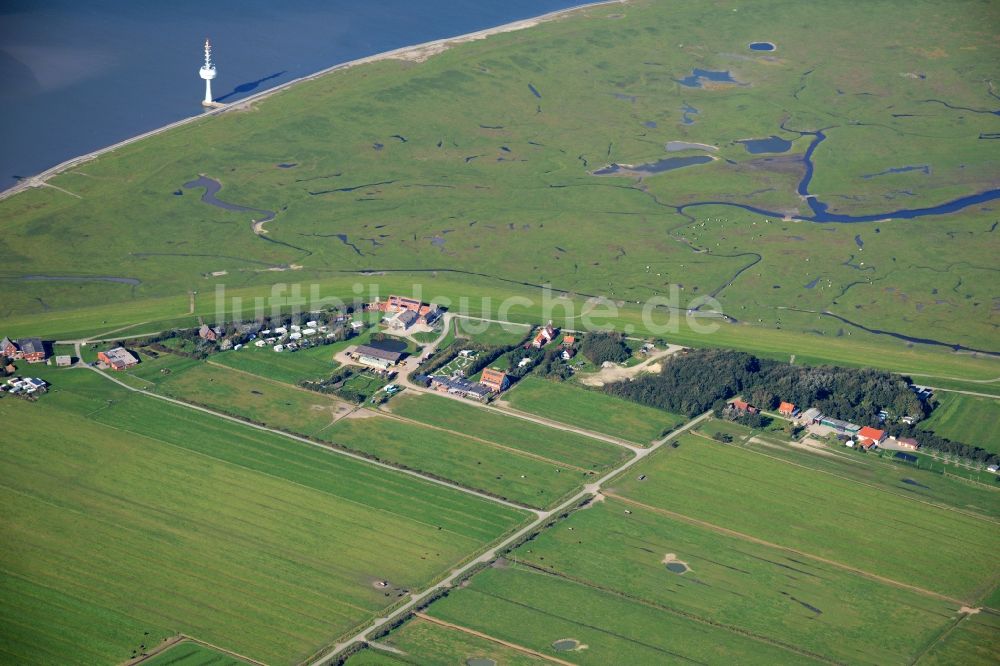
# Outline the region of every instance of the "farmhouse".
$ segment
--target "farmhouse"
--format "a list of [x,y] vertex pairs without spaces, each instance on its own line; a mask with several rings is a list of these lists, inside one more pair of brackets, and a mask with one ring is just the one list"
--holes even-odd
[[430,377],[431,387],[441,392],[446,392],[463,397],[485,401],[493,392],[485,386],[460,378],[452,378],[441,375],[435,375]]
[[551,321],[547,325],[541,328],[532,341],[531,345],[537,349],[540,349],[552,341],[555,337],[556,331],[553,327]]
[[17,345],[7,337],[4,337],[0,342],[0,355],[10,358],[15,358],[18,351]]
[[793,403],[786,402],[782,401],[779,407],[778,412],[782,415],[788,417],[792,417],[796,415],[799,411]]
[[350,354],[351,357],[364,365],[382,370],[386,370],[398,362],[402,356],[402,352],[393,352],[366,345],[359,345]]
[[434,323],[441,315],[440,309],[435,305],[424,303],[416,299],[394,295],[390,295],[386,301],[377,300],[367,305],[366,309],[389,313],[408,311],[416,313],[416,322],[429,325]]
[[111,370],[120,371],[133,367],[138,364],[138,359],[131,353],[122,347],[117,347],[105,352],[98,352],[98,359],[107,365]]
[[863,426],[857,433],[860,438],[870,440],[877,444],[881,443],[885,438],[886,434],[884,430],[877,429],[867,426]]
[[214,328],[210,327],[206,324],[202,324],[199,330],[199,337],[207,341],[213,342],[217,340],[222,333],[221,329],[217,327]]
[[758,408],[740,399],[735,399],[728,404],[738,411],[750,414],[755,414],[759,411]]
[[562,346],[567,347],[572,347],[576,343],[575,336],[569,335],[565,335],[562,342]]
[[905,438],[898,438],[896,441],[897,447],[908,450],[916,450],[919,448],[919,444],[917,440],[913,438],[903,437]]
[[416,323],[419,317],[416,310],[402,310],[396,317],[391,320],[390,325],[393,329],[400,330],[406,330]]
[[480,383],[495,393],[499,393],[508,388],[509,384],[509,379],[504,371],[488,368],[482,371]]
[[72,365],[72,357],[68,355],[57,355],[55,358],[55,362],[57,367],[68,367]]
[[16,342],[17,352],[13,358],[22,358],[30,363],[44,362],[46,355],[44,345],[40,338],[25,338],[20,339]]

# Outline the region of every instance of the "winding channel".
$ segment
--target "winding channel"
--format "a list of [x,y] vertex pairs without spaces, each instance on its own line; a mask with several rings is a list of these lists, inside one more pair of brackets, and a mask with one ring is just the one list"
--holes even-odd
[[[821,201],[814,195],[808,192],[814,173],[813,153],[826,138],[825,131],[834,128],[829,127],[813,131],[789,129],[782,123],[781,128],[786,131],[813,138],[803,157],[805,172],[797,187],[798,194],[804,198],[813,212],[813,216],[791,216],[795,219],[820,223],[856,223],[880,221],[891,218],[912,219],[928,216],[948,214],[956,212],[970,206],[1000,199],[1000,189],[992,189],[958,198],[935,206],[913,209],[902,209],[881,213],[862,215],[855,215],[832,213],[828,210],[829,204]],[[690,207],[709,205],[731,206],[762,215],[784,219],[785,214],[750,205],[723,201],[701,201],[682,205],[677,208],[678,212]]]

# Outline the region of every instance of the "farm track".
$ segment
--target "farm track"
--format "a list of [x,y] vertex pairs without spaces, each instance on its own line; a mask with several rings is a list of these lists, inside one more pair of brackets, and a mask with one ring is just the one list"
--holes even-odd
[[428,615],[422,612],[416,611],[414,616],[439,626],[480,638],[541,659],[548,662],[562,665],[563,666],[576,666],[575,664],[534,650],[490,635],[473,629],[441,620]]
[[122,666],[139,666],[150,661],[177,645],[184,642],[189,642],[197,644],[223,654],[245,662],[254,666],[266,666],[265,663],[222,647],[196,638],[182,633],[169,639],[146,654],[138,658],[125,662]]
[[336,662],[336,656],[349,647],[365,641],[368,634],[411,613],[416,606],[435,593],[451,588],[457,580],[475,567],[492,562],[502,550],[514,544],[524,537],[544,527],[550,518],[568,510],[585,500],[594,498],[600,493],[603,485],[647,457],[666,443],[692,428],[711,416],[711,412],[707,412],[692,419],[646,449],[638,449],[635,456],[605,474],[595,483],[587,485],[580,491],[549,512],[539,512],[538,518],[505,539],[477,558],[454,570],[442,579],[419,592],[412,594],[410,600],[386,616],[377,619],[359,633],[339,643],[307,663],[311,666],[324,666]]
[[875,581],[915,592],[919,594],[963,606],[968,602],[913,585],[894,580],[853,566],[759,538],[705,521],[651,505],[608,491],[605,495],[636,507],[651,511],[679,521],[700,527],[725,535],[811,559],[861,576]]

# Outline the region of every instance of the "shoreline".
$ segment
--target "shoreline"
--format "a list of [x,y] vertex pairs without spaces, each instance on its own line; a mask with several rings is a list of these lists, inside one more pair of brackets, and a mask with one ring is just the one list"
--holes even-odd
[[383,60],[398,59],[420,63],[457,45],[487,38],[493,35],[530,28],[545,22],[561,18],[571,13],[608,5],[626,4],[628,0],[597,0],[592,2],[472,32],[411,45],[339,63],[310,74],[291,80],[232,103],[192,116],[186,117],[79,156],[68,159],[33,176],[24,178],[12,186],[0,192],[0,202],[30,188],[51,187],[70,193],[46,182],[52,177],[123,147],[208,117],[245,109],[255,103],[295,85],[316,79],[334,72]]

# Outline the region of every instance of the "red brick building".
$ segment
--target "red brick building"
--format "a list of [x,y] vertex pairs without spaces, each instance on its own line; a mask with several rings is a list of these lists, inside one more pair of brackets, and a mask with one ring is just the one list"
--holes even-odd
[[499,393],[509,387],[509,379],[504,371],[488,368],[482,371],[480,383],[495,393]]

